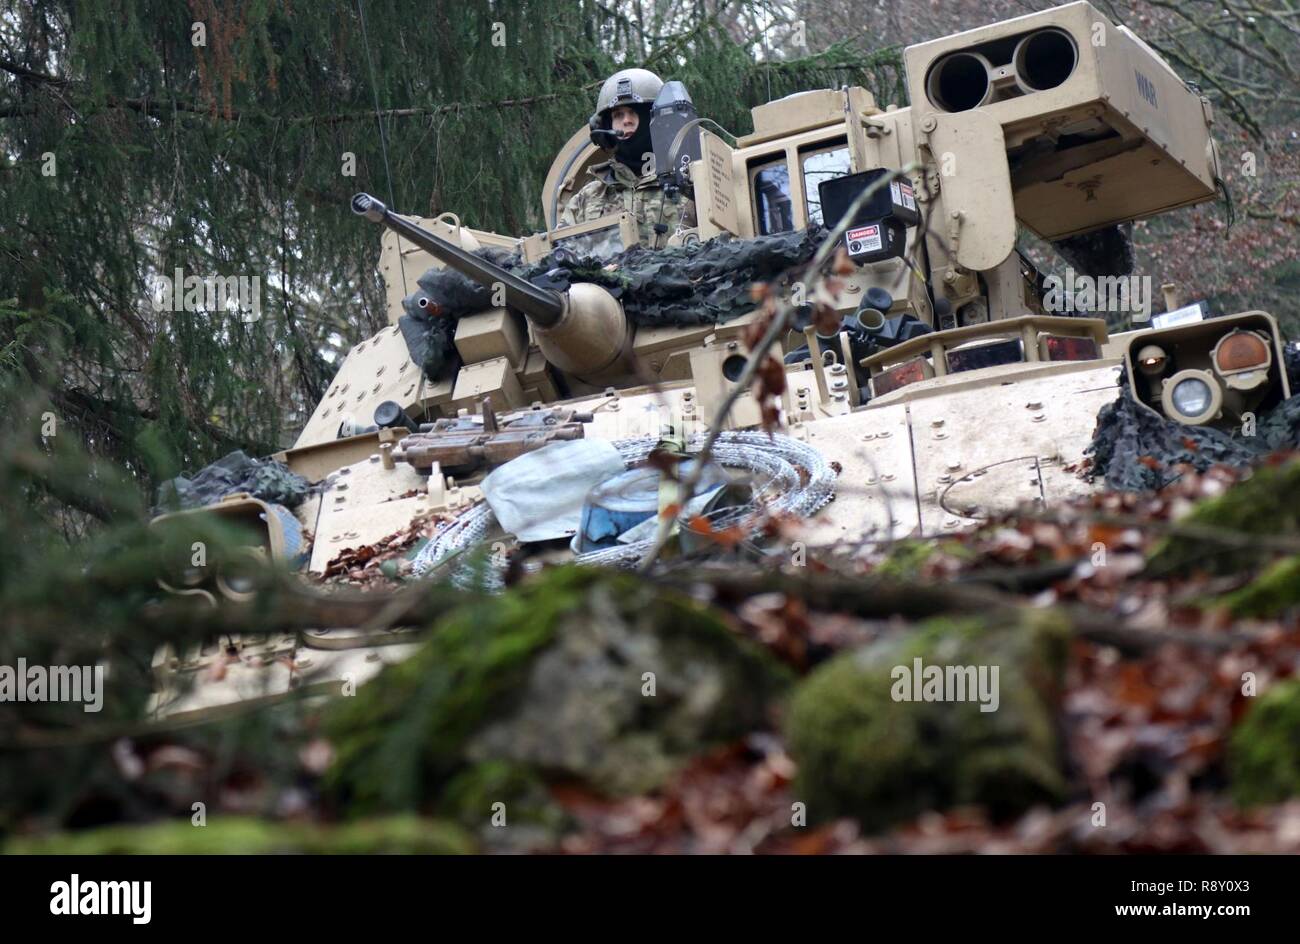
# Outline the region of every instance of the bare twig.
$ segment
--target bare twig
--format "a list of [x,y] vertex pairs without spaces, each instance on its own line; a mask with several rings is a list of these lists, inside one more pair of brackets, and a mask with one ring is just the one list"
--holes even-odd
[[[715,412],[707,437],[697,456],[691,472],[683,482],[679,503],[683,507],[691,500],[704,472],[717,440],[725,426],[726,419],[737,400],[748,392],[756,374],[772,347],[792,326],[797,308],[792,301],[776,304],[770,324],[750,354],[744,369]],[[822,276],[822,270],[857,212],[875,193],[895,180],[920,168],[918,163],[912,162],[902,168],[885,174],[862,191],[827,235],[812,258],[802,269],[808,274],[809,288],[815,288]],[[665,517],[660,523],[655,543],[637,568],[644,574],[653,564],[670,538],[672,521]]]

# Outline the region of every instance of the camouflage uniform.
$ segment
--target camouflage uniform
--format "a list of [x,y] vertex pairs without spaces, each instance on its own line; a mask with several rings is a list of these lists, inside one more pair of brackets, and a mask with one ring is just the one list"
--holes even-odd
[[[638,178],[632,171],[616,159],[593,166],[589,172],[596,179],[589,182],[571,198],[561,214],[560,225],[565,226],[593,220],[610,213],[627,211],[635,217],[641,245],[652,248],[663,248],[678,228],[692,228],[696,226],[696,213],[693,201],[683,195],[675,201],[667,199],[654,174]],[[659,221],[667,226],[667,231],[660,236],[653,228]]]

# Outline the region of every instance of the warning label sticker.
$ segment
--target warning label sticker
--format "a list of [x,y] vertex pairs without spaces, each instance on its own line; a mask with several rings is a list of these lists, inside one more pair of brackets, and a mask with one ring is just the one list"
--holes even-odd
[[913,188],[910,184],[896,180],[890,183],[892,199],[896,205],[900,205],[912,211],[916,211],[916,205]]
[[851,254],[880,250],[883,246],[882,237],[879,224],[873,224],[851,229],[845,235],[846,246]]
[[917,207],[915,201],[913,187],[907,183],[899,182],[901,193],[901,203],[910,210],[915,211]]

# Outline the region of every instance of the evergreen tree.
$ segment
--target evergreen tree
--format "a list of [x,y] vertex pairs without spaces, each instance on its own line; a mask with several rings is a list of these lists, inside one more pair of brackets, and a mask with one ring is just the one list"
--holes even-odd
[[[6,365],[49,394],[54,411],[98,452],[122,463],[146,485],[240,446],[261,454],[289,443],[328,384],[342,351],[386,324],[376,233],[350,216],[347,198],[360,189],[381,194],[401,211],[428,215],[454,210],[467,225],[517,236],[543,228],[540,187],[555,153],[589,115],[600,81],[621,65],[644,65],[686,82],[702,112],[738,134],[748,130],[748,107],[795,90],[846,84],[899,84],[897,49],[869,56],[834,44],[812,58],[756,52],[727,31],[742,3],[701,3],[647,28],[622,4],[541,0],[523,2],[383,0],[321,4],[144,0],[89,5],[68,0],[8,2],[0,22],[0,139],[4,151],[0,246],[0,340]],[[223,312],[157,311],[157,278],[183,274],[259,277],[262,315],[255,321]]]

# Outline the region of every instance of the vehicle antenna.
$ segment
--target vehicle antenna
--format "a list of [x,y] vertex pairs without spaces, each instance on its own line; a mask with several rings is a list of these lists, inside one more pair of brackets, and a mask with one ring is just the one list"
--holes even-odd
[[[357,5],[363,41],[367,59],[378,127],[382,154],[388,187],[389,205],[396,207],[393,184],[389,161],[385,128],[381,113],[374,66],[367,34],[363,0],[357,0]],[[403,258],[399,240],[397,254],[402,277],[404,294],[409,290],[405,274]]]

